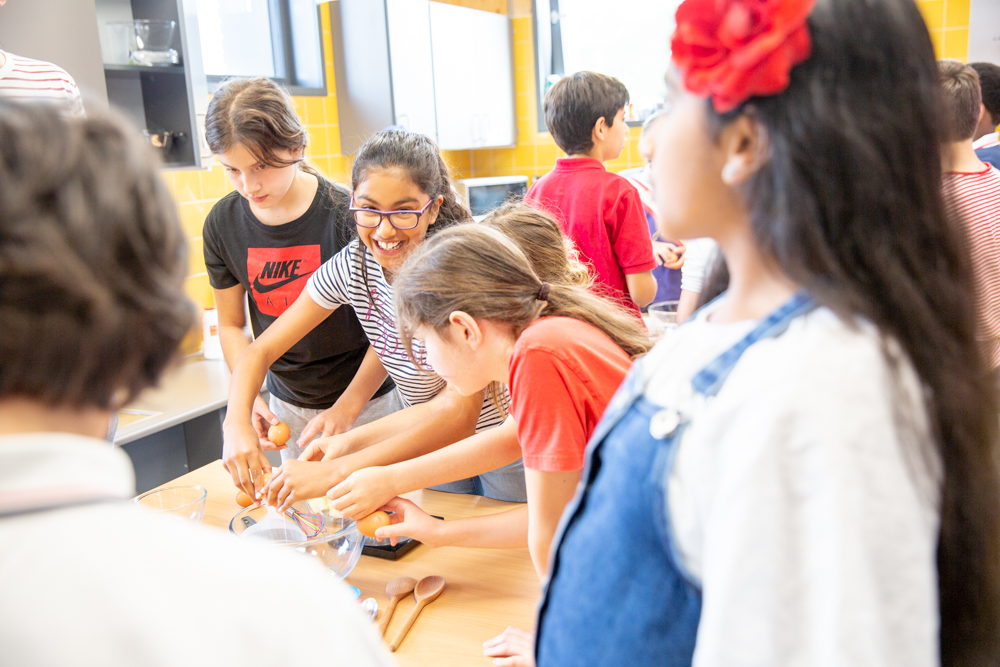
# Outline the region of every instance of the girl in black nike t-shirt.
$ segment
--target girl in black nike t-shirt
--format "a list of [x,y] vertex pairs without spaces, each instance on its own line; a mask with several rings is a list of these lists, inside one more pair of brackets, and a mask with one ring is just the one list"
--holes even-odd
[[[213,96],[206,120],[206,136],[210,147],[235,189],[215,205],[204,223],[203,238],[205,262],[215,296],[223,354],[231,370],[249,341],[244,329],[247,309],[255,338],[294,302],[312,273],[350,242],[353,226],[348,215],[350,192],[328,181],[303,159],[307,138],[288,94],[267,78],[228,80]],[[367,423],[401,407],[377,355],[367,353],[370,346],[354,312],[343,308],[328,317],[270,367],[266,382],[270,397],[268,402],[258,395],[254,402],[252,421],[264,449],[277,449],[265,438],[270,425],[284,420],[293,433],[282,453],[282,458],[294,458],[313,436],[342,433],[356,424]]]

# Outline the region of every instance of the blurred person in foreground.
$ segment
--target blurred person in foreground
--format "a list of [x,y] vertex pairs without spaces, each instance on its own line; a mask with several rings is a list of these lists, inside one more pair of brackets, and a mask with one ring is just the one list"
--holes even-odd
[[[110,416],[123,403],[156,382],[194,322],[194,309],[183,292],[187,244],[151,153],[136,132],[114,118],[70,119],[47,106],[0,103],[0,591],[0,643],[3,663],[23,667],[47,665],[193,665],[234,666],[287,664],[392,665],[391,658],[345,588],[317,563],[269,545],[244,543],[225,534],[133,508],[134,473],[127,455],[104,441]],[[298,641],[269,626],[274,610],[294,615]],[[268,583],[260,573],[283,571],[281,582]]]

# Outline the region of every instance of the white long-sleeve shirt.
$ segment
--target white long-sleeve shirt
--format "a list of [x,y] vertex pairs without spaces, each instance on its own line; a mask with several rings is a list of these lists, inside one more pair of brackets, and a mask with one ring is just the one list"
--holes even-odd
[[706,401],[693,395],[689,380],[705,366],[747,334],[756,323],[712,324],[705,311],[659,343],[642,363],[646,376],[646,397],[659,406],[683,407],[693,418],[683,435],[667,483],[667,510],[684,566],[703,589],[703,604],[694,659],[694,667],[770,667],[883,666],[932,667],[938,664],[938,603],[936,559],[940,465],[928,432],[919,383],[910,363],[899,353],[899,377],[894,379],[875,328],[863,324],[853,330],[823,307],[793,321],[782,336],[755,343],[743,355],[716,396]]
[[231,667],[298,665],[391,666],[393,662],[377,634],[342,584],[311,558],[268,544],[251,544],[219,531],[148,513],[133,507],[134,477],[128,455],[103,441],[65,434],[40,434],[0,437],[0,513],[26,500],[103,496],[124,500],[0,518],[0,664],[22,667],[65,665],[112,667],[138,666]]

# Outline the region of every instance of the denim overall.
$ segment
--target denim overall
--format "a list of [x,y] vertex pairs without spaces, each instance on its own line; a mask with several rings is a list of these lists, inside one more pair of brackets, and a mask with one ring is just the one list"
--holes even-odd
[[[701,610],[701,587],[684,571],[668,520],[666,485],[676,451],[690,415],[655,405],[643,396],[645,384],[640,360],[632,369],[607,409],[588,446],[580,488],[564,514],[554,543],[558,545],[552,563],[552,572],[542,597],[537,626],[536,660],[539,667],[594,665],[691,665]],[[764,320],[749,334],[699,372],[692,380],[692,389],[705,398],[715,396],[747,347],[760,340],[781,335],[793,319],[815,307],[813,300],[800,292]]]

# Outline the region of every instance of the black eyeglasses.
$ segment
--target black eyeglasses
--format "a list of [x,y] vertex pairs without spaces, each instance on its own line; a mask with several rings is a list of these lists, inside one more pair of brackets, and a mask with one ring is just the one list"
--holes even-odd
[[377,228],[381,223],[383,218],[387,218],[393,227],[400,230],[407,230],[415,228],[419,224],[419,220],[435,200],[431,198],[420,210],[405,210],[383,211],[367,208],[361,208],[353,207],[353,195],[349,210],[358,226],[366,228]]

